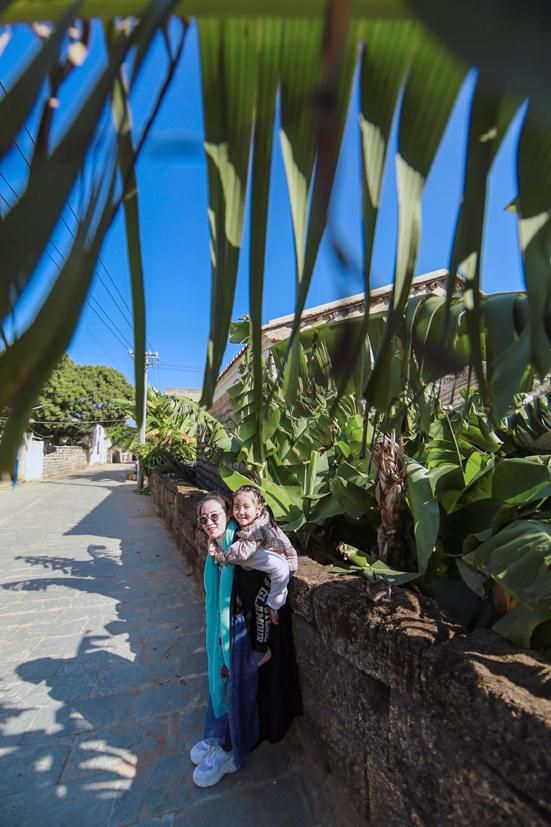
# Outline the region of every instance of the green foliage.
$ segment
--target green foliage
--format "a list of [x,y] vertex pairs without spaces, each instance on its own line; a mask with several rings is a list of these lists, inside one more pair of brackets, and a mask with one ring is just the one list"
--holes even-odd
[[[254,478],[283,528],[293,533],[296,545],[313,556],[332,560],[337,573],[354,571],[370,581],[404,584],[414,581],[466,625],[491,625],[519,646],[544,645],[549,615],[548,574],[549,559],[547,519],[551,519],[551,461],[540,453],[550,431],[549,400],[544,397],[517,407],[515,414],[495,423],[476,392],[465,392],[462,404],[445,413],[435,400],[424,431],[420,409],[435,392],[429,385],[421,403],[413,391],[406,397],[407,413],[399,405],[383,424],[387,432],[393,420],[406,427],[407,465],[404,525],[405,567],[398,572],[376,557],[376,533],[380,520],[375,498],[376,471],[371,453],[377,437],[376,416],[367,418],[358,411],[355,393],[339,396],[330,368],[338,347],[338,337],[323,331],[310,331],[296,340],[298,349],[295,401],[285,397],[286,377],[263,370],[262,456],[258,455],[253,402],[250,347],[243,358],[240,382],[231,390],[235,424],[231,450],[226,452],[221,474],[232,491]],[[496,589],[505,589],[516,604],[508,616],[500,616],[491,599]],[[250,344],[247,319],[232,328],[241,343]],[[270,356],[276,368],[282,363],[283,347],[277,345]],[[236,461],[249,467],[247,475],[232,467]],[[414,361],[419,376],[427,368]]]
[[[181,474],[196,460],[198,437],[211,457],[216,460],[218,453],[230,447],[231,441],[221,424],[189,398],[164,395],[152,388],[148,388],[146,441],[144,445],[140,445],[138,428],[127,425],[118,425],[109,430],[109,435],[116,446],[136,454],[142,459],[145,473],[154,467],[163,466]],[[128,418],[132,415],[133,407],[131,403],[127,403],[124,410]]]
[[551,621],[551,527],[546,520],[528,520],[518,519],[512,521],[480,543],[475,549],[464,556],[464,561],[496,582],[520,603],[507,617],[498,621],[495,628],[505,633],[515,644],[529,647],[532,635],[538,625]]
[[43,389],[33,410],[32,421],[32,431],[41,438],[50,438],[57,442],[63,437],[76,442],[96,424],[112,425],[114,420],[122,420],[126,418],[129,404],[133,399],[133,389],[123,375],[113,368],[99,365],[78,365],[66,354],[64,354]]
[[[534,0],[520,14],[512,1],[501,5],[499,43],[492,40],[496,11],[462,4],[443,13],[443,5],[427,1],[378,3],[357,2],[324,17],[325,4],[213,2],[207,15],[200,4],[184,9],[170,0],[137,0],[125,9],[90,1],[85,11],[107,20],[105,41],[89,46],[82,25],[72,25],[77,7],[68,0],[53,7],[59,15],[52,32],[25,64],[1,102],[3,131],[0,156],[12,150],[22,128],[35,129],[34,111],[39,113],[35,152],[19,200],[3,217],[1,232],[5,253],[0,283],[0,324],[8,319],[15,303],[32,294],[33,277],[74,188],[85,180],[88,195],[78,219],[80,228],[63,269],[41,311],[17,341],[7,340],[0,356],[0,409],[9,411],[0,446],[0,469],[9,469],[34,400],[69,341],[89,289],[101,243],[120,205],[124,203],[135,321],[137,420],[141,418],[145,318],[136,161],[167,90],[174,80],[188,25],[185,17],[176,38],[167,23],[169,14],[197,11],[207,154],[212,274],[211,318],[203,401],[210,402],[227,340],[245,222],[249,217],[251,322],[255,353],[251,416],[256,422],[256,457],[262,464],[261,315],[275,118],[280,117],[280,147],[288,190],[296,265],[295,313],[280,369],[285,372],[285,394],[288,401],[300,397],[301,349],[295,344],[327,217],[355,75],[360,77],[360,115],[357,126],[361,150],[362,208],[354,218],[361,222],[364,243],[362,267],[366,300],[365,314],[340,363],[339,394],[354,371],[370,408],[390,420],[412,393],[423,412],[422,430],[426,432],[433,405],[424,395],[423,384],[451,372],[449,363],[465,358],[473,367],[484,402],[492,402],[496,417],[504,415],[513,396],[534,372],[543,377],[551,366],[548,325],[551,297],[549,190],[551,149],[546,59],[534,55],[537,14]],[[422,302],[413,314],[408,300],[421,240],[421,198],[442,138],[449,126],[462,81],[470,72],[473,79],[465,153],[461,153],[463,189],[456,201],[441,206],[458,216],[449,263],[448,297]],[[527,291],[525,295],[485,297],[480,293],[481,257],[486,226],[487,186],[494,160],[514,115],[529,100],[516,149],[518,188],[515,213]],[[381,184],[389,161],[397,164],[398,223],[391,307],[376,331],[369,313],[373,250],[377,235]],[[167,51],[166,71],[142,132],[133,127],[128,103],[150,45],[158,32]],[[65,100],[65,80],[76,68],[65,56],[75,42],[86,50],[96,47],[107,60],[95,60],[59,142],[53,144],[51,97]],[[3,21],[30,21],[49,12],[39,5],[17,0],[3,10]],[[115,126],[104,142],[96,141],[102,112],[112,103]],[[453,299],[458,269],[466,276],[464,299]],[[397,158],[387,153],[391,124],[396,127]],[[499,44],[512,41],[519,45],[511,62]],[[122,65],[128,65],[129,90],[122,80]],[[128,14],[133,23],[120,25],[117,19]],[[414,354],[416,364],[409,367],[407,354]]]

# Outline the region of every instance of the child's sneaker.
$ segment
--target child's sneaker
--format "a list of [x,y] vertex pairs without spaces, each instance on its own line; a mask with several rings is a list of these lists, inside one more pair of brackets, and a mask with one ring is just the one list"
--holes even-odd
[[193,746],[190,752],[190,759],[194,765],[198,765],[202,762],[213,745],[218,744],[215,738],[208,738],[199,742]]
[[204,759],[195,769],[193,773],[193,780],[196,785],[203,788],[209,787],[218,783],[222,778],[226,774],[235,772],[237,769],[231,752],[226,752],[217,744],[210,747]]

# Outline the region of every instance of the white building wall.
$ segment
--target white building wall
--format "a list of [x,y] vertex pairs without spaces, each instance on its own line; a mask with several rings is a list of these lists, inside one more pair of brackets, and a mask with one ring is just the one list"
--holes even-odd
[[28,481],[39,480],[43,478],[44,456],[44,442],[40,440],[35,439],[32,434],[24,434],[23,442],[18,451],[18,471],[17,476],[19,481]]
[[101,465],[108,463],[108,453],[112,443],[108,437],[103,426],[96,425],[90,435],[91,443],[88,455],[88,465]]

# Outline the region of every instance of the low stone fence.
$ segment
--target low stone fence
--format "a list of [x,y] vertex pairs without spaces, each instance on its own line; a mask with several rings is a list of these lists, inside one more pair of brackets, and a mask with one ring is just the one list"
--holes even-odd
[[56,446],[54,450],[44,455],[43,470],[42,478],[45,479],[55,476],[62,475],[84,468],[88,466],[88,450],[79,446]]
[[[369,602],[359,578],[332,576],[326,567],[302,557],[292,584],[293,625],[304,704],[301,741],[314,744],[317,758],[324,760],[331,788],[354,803],[359,824],[387,827],[459,827],[472,824],[535,827],[551,824],[551,665],[531,653],[515,649],[492,631],[482,630],[470,633],[452,621],[431,600],[397,588],[388,599],[376,604]],[[202,577],[205,550],[204,535],[196,528],[196,508],[203,491],[155,473],[150,480],[154,500],[198,579]]]

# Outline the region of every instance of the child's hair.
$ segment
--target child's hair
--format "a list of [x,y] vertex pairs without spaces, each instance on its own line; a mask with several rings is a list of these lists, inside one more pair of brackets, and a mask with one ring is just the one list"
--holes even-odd
[[215,501],[219,503],[226,513],[226,514],[230,514],[230,504],[228,499],[224,496],[215,492],[211,492],[213,493],[208,493],[202,497],[198,504],[197,509],[197,519],[201,518],[201,511],[204,504],[208,501]]
[[251,485],[243,485],[233,493],[232,503],[236,496],[241,493],[248,493],[252,495],[257,505],[261,507],[261,513],[268,513],[271,523],[275,528],[276,524],[275,519],[272,511],[270,507],[266,502],[264,497],[260,489]]

